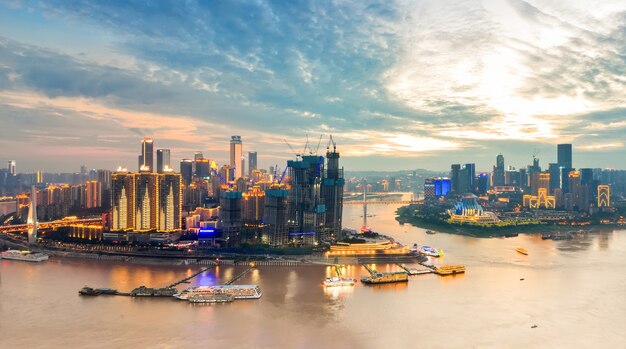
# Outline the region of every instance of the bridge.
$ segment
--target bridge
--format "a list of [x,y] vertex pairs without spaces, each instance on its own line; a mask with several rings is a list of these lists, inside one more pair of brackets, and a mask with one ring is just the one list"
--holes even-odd
[[[68,226],[74,224],[91,224],[95,225],[98,224],[102,224],[102,217],[98,217],[94,218],[85,218],[67,219],[63,219],[47,222],[37,222],[37,229],[55,229],[61,227]],[[14,225],[0,226],[0,233],[17,232],[22,232],[27,230],[32,227],[32,224],[20,224]]]
[[401,205],[418,204],[422,204],[425,202],[422,200],[400,200],[378,201],[367,201],[365,202],[360,200],[358,201],[345,201],[344,200],[343,205],[362,205],[366,204],[367,205],[397,205],[395,204]]

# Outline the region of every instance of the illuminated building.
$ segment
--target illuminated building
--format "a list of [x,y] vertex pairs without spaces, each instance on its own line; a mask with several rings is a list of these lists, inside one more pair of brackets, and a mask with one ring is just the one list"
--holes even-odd
[[449,178],[441,177],[437,177],[433,178],[426,178],[424,184],[424,199],[433,199],[438,198],[442,196],[446,196],[450,192],[451,188],[451,182]]
[[533,209],[545,208],[550,209],[556,208],[556,196],[550,195],[550,180],[551,176],[550,172],[533,172],[531,175],[531,194],[525,195],[523,197],[523,206]]
[[157,173],[164,173],[164,169],[167,168],[171,168],[170,159],[170,149],[157,149],[157,153],[156,158],[157,165],[156,170],[157,168]]
[[209,159],[203,158],[198,158],[194,160],[195,164],[195,177],[201,179],[205,179],[209,177],[210,177],[210,163]]
[[168,232],[181,230],[182,210],[182,178],[180,174],[177,174],[166,168],[164,173],[158,177],[159,201],[159,218],[157,230]]
[[234,169],[234,180],[243,176],[242,157],[243,157],[242,148],[242,141],[240,136],[232,136],[230,143],[230,167]]
[[103,237],[103,231],[104,229],[102,225],[86,224],[72,224],[68,227],[70,227],[69,237],[71,238],[87,240],[94,240],[101,241]]
[[572,144],[558,144],[557,147],[557,161],[559,166],[567,169],[571,169],[573,168],[572,157]]
[[200,151],[196,151],[194,155],[194,160],[196,160],[204,158],[203,153]]
[[162,174],[150,173],[146,167],[144,172],[132,173],[120,170],[112,175],[113,194],[112,225],[111,230],[156,231],[165,232],[177,231],[181,229],[182,213],[182,178],[180,174],[166,171]]
[[38,184],[42,184],[43,182],[43,176],[41,170],[38,170],[37,173],[37,178],[36,183]]
[[11,176],[15,176],[17,175],[16,170],[16,161],[14,160],[9,160],[8,163],[8,174]]
[[424,199],[427,200],[431,200],[436,198],[435,193],[435,188],[434,179],[432,178],[425,178],[424,183]]
[[259,226],[263,219],[265,203],[265,192],[260,190],[260,186],[255,186],[246,192],[242,192],[242,218],[245,225]]
[[193,160],[189,159],[182,159],[180,162],[180,171],[184,185],[187,186],[192,182],[193,176],[193,167],[194,163]]
[[265,234],[263,238],[264,242],[276,246],[286,245],[289,241],[288,218],[288,198],[289,192],[284,189],[284,185],[273,185],[271,188],[265,191],[265,204],[263,221],[268,227],[264,232]]
[[477,202],[475,198],[464,198],[455,204],[454,211],[448,210],[451,222],[462,223],[464,222],[469,223],[494,223],[500,221],[493,212],[488,212],[484,211],[481,205]]
[[100,182],[93,180],[95,181],[87,181],[85,185],[85,197],[86,195],[85,204],[85,208],[96,208],[102,206],[102,186]]
[[153,148],[154,144],[152,139],[145,137],[141,142],[141,153],[138,157],[138,169],[141,171],[144,166],[146,167],[145,171],[151,172],[154,170],[153,163],[154,159]]
[[484,172],[479,174],[478,174],[476,182],[476,189],[478,194],[482,195],[486,194],[489,188],[489,173]]
[[248,172],[250,176],[252,175],[253,171],[257,170],[258,166],[257,161],[257,152],[248,152]]
[[608,185],[598,185],[597,187],[598,203],[598,207],[610,207],[610,186]]

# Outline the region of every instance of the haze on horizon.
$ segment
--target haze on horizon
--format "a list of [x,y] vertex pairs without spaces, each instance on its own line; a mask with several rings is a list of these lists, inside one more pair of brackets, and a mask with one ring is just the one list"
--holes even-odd
[[242,135],[245,151],[258,151],[260,167],[283,163],[294,156],[282,139],[301,149],[307,133],[315,145],[320,134],[334,135],[346,170],[449,169],[450,163],[476,162],[478,170],[490,170],[498,153],[504,154],[507,166],[523,167],[537,154],[543,167],[556,160],[556,143],[574,143],[574,167],[624,167],[626,125],[626,1],[428,1],[314,1],[276,2],[259,1],[195,2],[0,1],[0,161],[17,159],[19,171],[76,171],[82,163],[91,168],[136,167],[141,137],[154,137],[156,148],[171,148],[173,164],[201,149],[207,157],[226,163],[230,135]]

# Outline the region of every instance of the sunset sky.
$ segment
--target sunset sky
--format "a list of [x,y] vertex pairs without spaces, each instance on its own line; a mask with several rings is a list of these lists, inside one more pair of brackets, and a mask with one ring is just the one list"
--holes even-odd
[[321,133],[325,135],[320,148],[325,150],[328,134],[334,135],[346,170],[448,169],[451,163],[476,162],[478,171],[491,169],[499,152],[505,156],[507,166],[525,167],[537,153],[543,167],[556,160],[556,143],[574,143],[574,167],[626,167],[626,1],[351,1],[168,1],[62,1],[0,1],[0,161],[18,160],[18,171],[77,171],[80,165],[96,168],[136,167],[142,136],[154,137],[156,148],[171,148],[173,162],[199,151],[223,164],[226,160],[230,135],[242,135],[245,151],[258,151],[260,166],[281,165],[294,156],[282,139],[287,139],[295,149],[302,149],[308,133],[314,148]]

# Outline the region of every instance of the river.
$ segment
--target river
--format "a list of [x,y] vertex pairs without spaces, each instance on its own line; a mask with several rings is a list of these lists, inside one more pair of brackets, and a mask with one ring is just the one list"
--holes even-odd
[[[5,348],[321,348],[533,348],[624,347],[626,340],[626,231],[598,231],[576,239],[560,241],[542,240],[540,235],[520,235],[514,238],[476,238],[440,233],[428,236],[423,229],[399,224],[394,220],[396,205],[370,205],[368,223],[374,230],[393,236],[400,242],[424,244],[444,249],[445,255],[438,263],[464,264],[468,270],[465,275],[446,277],[431,275],[413,276],[408,284],[369,286],[359,284],[352,288],[325,291],[320,282],[333,271],[323,266],[289,267],[259,267],[236,283],[259,284],[263,291],[262,299],[215,305],[195,305],[173,299],[140,299],[125,297],[79,297],[76,292],[85,285],[129,290],[139,285],[162,286],[197,270],[200,266],[173,266],[56,258],[37,264],[0,260],[0,347]],[[194,279],[191,285],[219,283],[235,275],[246,267],[221,266]],[[360,228],[363,209],[357,205],[345,205],[344,226]],[[360,266],[349,266],[346,272],[357,279],[368,272]],[[514,252],[515,247],[525,247],[529,252],[528,257]],[[376,266],[380,270],[396,270],[396,266]]]

